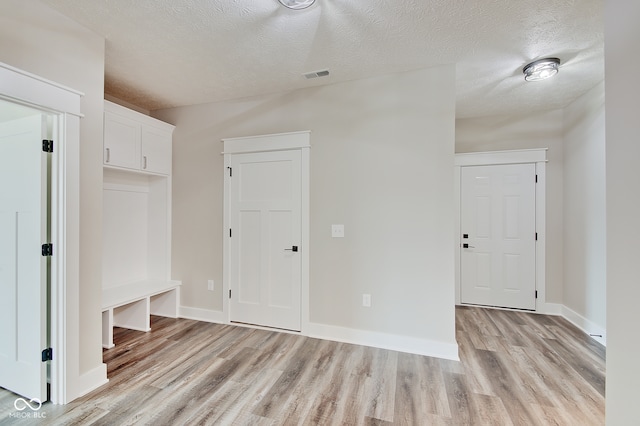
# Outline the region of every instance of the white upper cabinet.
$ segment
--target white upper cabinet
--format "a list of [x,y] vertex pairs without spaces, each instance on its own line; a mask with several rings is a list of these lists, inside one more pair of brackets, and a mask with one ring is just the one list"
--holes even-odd
[[123,168],[156,174],[171,175],[172,137],[174,126],[105,100],[104,133],[104,164],[111,167]]
[[149,172],[169,175],[171,172],[172,148],[172,134],[153,127],[143,126],[141,136],[142,169]]
[[138,169],[140,166],[141,150],[141,142],[140,122],[109,112],[105,108],[104,129],[104,164],[132,169]]

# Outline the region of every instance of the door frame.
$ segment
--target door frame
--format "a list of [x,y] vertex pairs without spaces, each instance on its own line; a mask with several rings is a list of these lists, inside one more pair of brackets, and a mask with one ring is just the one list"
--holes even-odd
[[455,154],[454,164],[455,232],[454,238],[456,242],[455,259],[455,305],[461,305],[461,207],[462,182],[461,177],[463,167],[472,166],[502,165],[515,164],[534,164],[537,178],[537,184],[535,190],[535,225],[538,236],[535,252],[536,262],[536,277],[535,284],[538,296],[535,302],[535,312],[547,313],[551,307],[546,304],[545,258],[546,232],[546,174],[547,148],[539,149],[463,153]]
[[85,94],[0,62],[0,98],[9,102],[27,106],[50,113],[58,118],[54,121],[54,150],[51,161],[51,239],[54,249],[54,254],[51,260],[51,292],[50,319],[51,347],[53,351],[53,359],[50,363],[50,400],[56,404],[66,404],[76,393],[67,379],[76,375],[75,369],[79,369],[79,140],[79,131],[81,114],[80,99]]
[[[231,247],[229,234],[231,214],[230,205],[230,187],[231,183],[229,173],[232,156],[236,154],[259,153],[265,152],[280,151],[300,150],[301,154],[301,248],[301,328],[300,332],[281,330],[290,333],[306,335],[309,322],[309,281],[310,225],[310,131],[295,132],[261,135],[255,136],[223,139],[224,173],[224,183],[223,234],[224,238],[223,243],[223,317],[226,324],[231,324],[230,317],[230,304],[227,296],[231,287],[230,279],[231,261]],[[250,327],[269,329],[268,327],[252,326]]]

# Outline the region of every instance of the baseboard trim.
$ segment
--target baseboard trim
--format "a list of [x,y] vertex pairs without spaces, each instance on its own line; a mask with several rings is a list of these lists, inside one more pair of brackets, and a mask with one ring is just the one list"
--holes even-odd
[[562,311],[561,315],[570,322],[597,341],[606,347],[606,329],[602,327],[581,315],[571,309],[565,305],[562,305]]
[[538,307],[536,313],[539,313],[549,315],[560,315],[562,316],[563,307],[565,307],[561,304],[553,303],[541,303]]
[[368,331],[315,323],[309,323],[305,329],[305,334],[309,337],[379,348],[433,357],[459,361],[458,350],[458,345],[406,336],[394,335],[384,333]]
[[78,377],[74,387],[75,392],[70,395],[67,395],[67,401],[64,402],[65,404],[85,395],[102,386],[108,383],[109,381],[107,377],[107,365],[102,362],[99,366],[79,376]]
[[180,306],[179,311],[179,317],[181,318],[194,320],[212,323],[219,323],[223,324],[226,323],[223,312],[191,307]]

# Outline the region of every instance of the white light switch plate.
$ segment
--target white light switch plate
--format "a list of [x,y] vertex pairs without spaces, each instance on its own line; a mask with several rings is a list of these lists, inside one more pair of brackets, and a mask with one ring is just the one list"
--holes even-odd
[[335,238],[343,238],[344,236],[344,225],[340,224],[333,224],[332,227],[332,237]]

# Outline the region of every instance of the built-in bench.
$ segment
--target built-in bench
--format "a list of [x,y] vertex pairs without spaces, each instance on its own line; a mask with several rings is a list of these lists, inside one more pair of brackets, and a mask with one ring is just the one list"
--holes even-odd
[[150,315],[155,315],[173,318],[177,318],[179,313],[180,293],[181,281],[147,280],[104,289],[102,293],[102,346],[107,349],[114,347],[113,338],[113,327],[121,327],[145,332],[150,331]]

